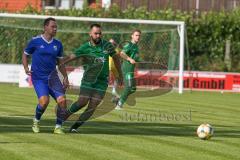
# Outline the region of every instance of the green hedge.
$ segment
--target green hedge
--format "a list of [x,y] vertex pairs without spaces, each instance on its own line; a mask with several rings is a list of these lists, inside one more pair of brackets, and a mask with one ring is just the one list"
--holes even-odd
[[[29,13],[49,15],[75,16],[80,17],[95,17],[114,18],[137,19],[165,20],[180,20],[186,22],[189,57],[188,55],[185,57],[189,58],[192,70],[222,71],[240,71],[240,61],[239,63],[240,55],[240,9],[236,9],[230,12],[214,12],[202,13],[198,16],[193,12],[187,13],[189,12],[174,11],[170,9],[166,10],[152,11],[150,12],[145,9],[147,8],[137,8],[127,7],[129,8],[121,12],[120,8],[115,5],[113,5],[110,9],[106,10],[102,9],[95,9],[85,8],[82,10],[73,9],[67,10],[45,10],[38,12],[30,7],[26,8],[27,9],[20,13]],[[227,68],[224,63],[225,49],[225,44],[226,40],[231,40],[231,57],[232,63],[230,68]]]

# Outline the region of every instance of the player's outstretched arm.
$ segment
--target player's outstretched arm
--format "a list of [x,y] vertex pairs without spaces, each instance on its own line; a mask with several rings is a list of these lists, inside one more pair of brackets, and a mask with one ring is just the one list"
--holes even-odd
[[67,56],[66,56],[61,59],[60,65],[65,64],[69,62],[75,58],[76,58],[76,55],[75,54],[71,54]]
[[119,55],[124,59],[128,61],[132,64],[135,64],[136,63],[134,59],[133,59],[123,52],[121,51]]
[[24,52],[22,55],[22,63],[26,74],[30,76],[32,71],[29,70],[28,63],[28,54],[27,56]]

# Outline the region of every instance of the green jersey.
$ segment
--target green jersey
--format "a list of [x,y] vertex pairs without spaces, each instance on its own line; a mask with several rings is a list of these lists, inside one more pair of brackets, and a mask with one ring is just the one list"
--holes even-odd
[[[128,56],[136,61],[136,62],[139,61],[139,50],[138,45],[131,42],[130,42],[124,46],[122,52],[123,52]],[[124,59],[123,62],[123,64],[122,69],[123,73],[132,72],[133,74],[135,66],[135,65],[130,63],[130,62]]]
[[[81,56],[85,55],[94,57],[103,62],[103,65],[101,66],[101,70],[95,75],[97,79],[107,80],[109,75],[109,56],[111,56],[111,57],[116,53],[114,49],[114,48],[111,43],[105,40],[100,40],[102,41],[98,44],[94,46],[91,42],[87,42],[85,43],[81,46],[75,50],[75,55],[77,56]],[[100,68],[96,68],[92,70],[96,70],[95,71]],[[89,65],[91,65],[90,63]],[[85,67],[84,69],[86,69]]]

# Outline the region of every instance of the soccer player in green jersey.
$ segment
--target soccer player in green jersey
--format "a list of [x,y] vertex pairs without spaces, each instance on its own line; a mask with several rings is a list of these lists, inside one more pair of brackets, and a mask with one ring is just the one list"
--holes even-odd
[[[119,59],[111,43],[101,38],[102,36],[101,26],[98,24],[92,24],[90,27],[90,41],[85,43],[77,49],[75,51],[74,55],[70,55],[70,60],[77,57],[80,57],[84,59],[88,59],[89,57],[93,57],[94,61],[90,60],[89,64],[84,66],[84,72],[83,77],[81,81],[80,92],[78,100],[74,103],[67,109],[66,118],[72,114],[76,112],[88,104],[87,108],[80,116],[78,120],[74,123],[70,129],[70,132],[77,132],[77,128],[89,119],[93,114],[97,107],[101,102],[104,97],[106,90],[108,86],[109,66],[109,57],[110,55],[113,59],[120,74],[120,77],[122,77],[120,63]],[[101,66],[96,63],[101,62]]]
[[129,95],[135,92],[136,90],[136,84],[134,76],[135,65],[139,60],[139,50],[138,45],[137,45],[140,39],[141,33],[141,31],[136,29],[137,30],[133,30],[131,37],[131,42],[130,42],[125,45],[120,53],[120,55],[123,59],[122,69],[124,84],[124,89],[121,95],[119,101],[118,99],[117,105],[115,109],[119,110],[122,109],[123,105],[126,101]]

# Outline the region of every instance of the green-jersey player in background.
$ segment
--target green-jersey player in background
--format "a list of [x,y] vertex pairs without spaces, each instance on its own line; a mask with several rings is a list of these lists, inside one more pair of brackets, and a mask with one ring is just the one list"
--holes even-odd
[[135,65],[139,60],[139,50],[138,45],[137,45],[140,39],[141,33],[141,31],[136,29],[136,30],[133,31],[131,37],[131,42],[130,42],[125,45],[120,53],[120,55],[123,59],[122,69],[124,84],[124,89],[121,95],[119,101],[118,99],[117,105],[115,109],[119,109],[118,110],[122,108],[128,97],[128,96],[136,91],[136,84],[134,76]]

